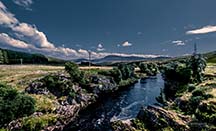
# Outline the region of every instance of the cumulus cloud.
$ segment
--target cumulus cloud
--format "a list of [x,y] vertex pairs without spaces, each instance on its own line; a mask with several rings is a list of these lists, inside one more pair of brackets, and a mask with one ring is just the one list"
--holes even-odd
[[97,47],[97,51],[104,51],[105,49],[101,43],[99,43]]
[[9,45],[13,47],[20,48],[26,48],[24,49],[29,48],[29,45],[28,44],[24,42],[10,37],[8,34],[4,33],[0,33],[0,43],[3,43]]
[[33,1],[31,0],[13,0],[14,3],[20,6],[25,8],[27,10],[31,10],[30,7],[33,3]]
[[198,29],[191,30],[186,32],[186,34],[205,34],[213,32],[216,32],[216,26],[213,26],[209,25]]
[[186,44],[184,42],[180,40],[175,40],[177,41],[172,41],[172,43],[178,46],[184,46]]
[[4,4],[0,1],[0,24],[2,25],[9,26],[14,24],[18,22],[18,21],[14,16],[12,13],[8,12],[8,11]]
[[127,41],[126,41],[123,43],[122,44],[123,47],[127,47],[132,46],[132,43],[130,43]]
[[[62,46],[63,47],[56,47],[54,43],[50,42],[47,37],[44,33],[38,30],[36,26],[25,23],[20,22],[15,16],[15,15],[8,11],[8,10],[4,4],[0,1],[0,25],[10,29],[13,32],[10,32],[11,36],[5,33],[0,33],[0,46],[3,47],[10,47],[22,49],[24,51],[31,50],[32,53],[41,53],[50,56],[58,58],[66,59],[87,58],[88,58],[88,50],[82,49],[76,50]],[[150,55],[134,54],[114,53],[110,53],[102,52],[98,53],[93,51],[91,52],[92,58],[100,58],[104,57],[108,55],[129,56],[149,57],[154,58],[154,57],[158,57],[161,55]],[[122,46],[132,46],[132,44],[127,41],[122,44]],[[102,44],[98,44],[98,48],[101,52],[104,48]],[[24,1],[24,5],[33,4],[30,2],[25,3]]]
[[[69,48],[59,47],[55,47],[51,49],[49,48],[39,48],[33,45],[27,43],[23,41],[13,38],[7,34],[5,33],[0,33],[0,45],[2,44],[13,47],[23,49],[30,49],[32,53],[40,53],[44,54],[48,56],[57,57],[55,58],[69,59],[84,58],[88,58],[89,52],[88,50],[82,49],[76,50]],[[109,55],[113,55],[126,57],[133,56],[147,58],[154,58],[162,56],[160,55],[153,55],[135,54],[115,53],[110,53],[104,52],[99,53],[92,51],[91,50],[91,55],[93,59],[96,59],[104,57]]]
[[34,26],[30,25],[26,23],[19,23],[18,25],[11,29],[14,31],[20,34],[21,35],[20,37],[21,39],[27,37],[29,38],[28,42],[34,44],[38,47],[45,48],[54,48],[54,44],[50,43],[47,39],[46,35],[42,32],[38,31],[38,29]]

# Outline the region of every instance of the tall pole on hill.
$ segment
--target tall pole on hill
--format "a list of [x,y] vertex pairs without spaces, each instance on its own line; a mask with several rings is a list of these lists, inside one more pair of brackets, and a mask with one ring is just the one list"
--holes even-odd
[[197,45],[198,44],[194,43],[194,50],[193,55],[197,55]]
[[89,68],[91,65],[91,52],[92,51],[88,50],[89,58]]

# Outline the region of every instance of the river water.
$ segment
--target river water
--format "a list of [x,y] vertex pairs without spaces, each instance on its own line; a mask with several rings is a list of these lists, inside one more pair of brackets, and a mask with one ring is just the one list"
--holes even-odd
[[80,112],[79,116],[81,116],[77,119],[77,123],[72,123],[64,130],[79,131],[111,131],[110,125],[110,121],[120,120],[124,120],[134,118],[136,117],[138,113],[142,106],[152,105],[153,104],[157,103],[156,99],[155,99],[160,93],[160,89],[164,87],[164,82],[160,74],[159,74],[154,78],[150,78],[146,79],[143,83],[139,82],[125,90],[111,95],[102,97],[100,101],[90,106],[86,109]]

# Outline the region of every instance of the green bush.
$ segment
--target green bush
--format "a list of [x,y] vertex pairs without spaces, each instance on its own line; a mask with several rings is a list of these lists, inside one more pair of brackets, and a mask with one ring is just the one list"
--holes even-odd
[[189,85],[188,88],[188,92],[193,92],[191,91],[195,90],[196,87],[193,85]]
[[72,95],[70,94],[74,94],[75,93],[72,87],[73,85],[72,81],[65,81],[64,79],[60,79],[62,78],[58,75],[47,75],[49,76],[45,76],[42,80],[42,81],[47,89],[53,94],[58,97],[64,96],[68,96],[69,95],[74,96],[76,95]]
[[117,68],[115,68],[110,71],[111,75],[114,79],[115,82],[118,83],[122,80],[122,75],[121,71]]
[[176,63],[171,63],[167,65],[163,70],[163,71],[162,75],[165,81],[176,82],[182,85],[185,85],[191,82],[192,76],[192,70],[185,65],[186,64]]
[[117,68],[113,68],[112,70],[102,70],[98,71],[98,74],[106,76],[110,76],[113,77],[114,81],[118,84],[122,79],[122,75],[121,71]]
[[134,119],[130,122],[132,122],[132,126],[135,127],[136,130],[146,131],[147,129],[145,125],[141,120],[137,119]]
[[194,113],[198,107],[201,101],[204,100],[204,97],[200,96],[194,96],[196,97],[191,97],[189,100],[189,104],[188,102],[189,106],[188,112],[189,111],[188,113],[190,114],[194,114]]
[[193,91],[192,94],[193,97],[200,96],[204,96],[205,95],[205,91],[202,89],[197,89]]
[[120,64],[119,66],[118,64],[118,69],[119,69],[122,75],[122,79],[124,80],[128,80],[126,79],[131,78],[135,76],[134,73],[134,67],[132,65]]
[[112,74],[111,75],[111,70],[100,70],[99,69],[98,74],[106,76],[111,76]]
[[57,120],[57,116],[52,114],[48,114],[46,115],[38,116],[34,117],[30,117],[24,118],[22,124],[23,122],[23,126],[22,129],[26,131],[38,131],[49,125],[55,124],[55,123]]
[[5,123],[6,124],[15,119],[26,116],[31,115],[35,110],[35,100],[31,97],[24,94],[20,93],[8,86],[0,84],[0,121],[0,127],[3,127]]
[[84,72],[80,70],[78,65],[72,62],[69,62],[65,63],[65,69],[67,73],[69,73],[70,76],[72,81],[75,82],[79,83],[80,84],[85,84],[86,83],[85,78],[85,73]]
[[155,76],[158,72],[159,69],[158,68],[157,64],[153,63],[140,63],[139,66],[141,72],[144,73],[145,73],[149,76]]

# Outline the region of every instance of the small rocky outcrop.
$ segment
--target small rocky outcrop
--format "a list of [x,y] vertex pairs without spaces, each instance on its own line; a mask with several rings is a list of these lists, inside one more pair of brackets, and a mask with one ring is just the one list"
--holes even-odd
[[[21,117],[20,119],[14,120],[9,123],[7,127],[8,130],[13,131],[21,130],[22,126],[23,126],[22,123],[23,119]],[[36,112],[31,115],[33,117],[37,117],[43,115],[43,113],[41,112]]]
[[120,121],[113,121],[111,124],[112,127],[114,131],[136,131],[136,129],[132,126],[132,122],[129,120],[124,120]]
[[170,127],[176,130],[185,131],[189,130],[187,123],[191,121],[190,117],[185,116],[175,113],[176,112],[166,110],[160,107],[154,106],[149,106],[146,108],[142,108],[139,113],[137,117],[137,118],[145,123],[149,129],[153,130],[157,130],[163,128]]
[[93,90],[93,93],[97,94],[104,93],[112,92],[118,90],[118,86],[117,85],[113,79],[113,78],[105,76],[99,75],[94,75],[96,76],[91,76],[91,83],[92,81],[91,85],[90,85]]
[[49,90],[46,88],[44,88],[44,83],[40,81],[35,81],[31,83],[25,90],[27,93],[32,94],[41,94],[48,95],[49,94]]

